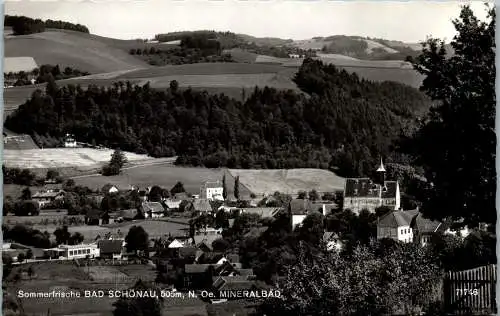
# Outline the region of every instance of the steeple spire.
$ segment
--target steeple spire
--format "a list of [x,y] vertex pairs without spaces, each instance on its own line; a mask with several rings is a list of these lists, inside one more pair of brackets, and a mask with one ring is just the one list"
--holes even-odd
[[382,158],[380,158],[380,165],[377,170],[377,172],[386,172],[386,171],[383,164]]

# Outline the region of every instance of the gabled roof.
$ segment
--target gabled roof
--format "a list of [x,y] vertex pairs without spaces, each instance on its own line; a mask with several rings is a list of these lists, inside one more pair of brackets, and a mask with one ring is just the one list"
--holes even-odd
[[374,183],[368,178],[347,178],[346,180],[344,192],[345,197],[366,197],[364,198],[371,197],[375,197],[373,198],[379,197],[380,191],[380,185]]
[[179,256],[182,257],[186,257],[195,256],[198,249],[195,247],[182,247],[184,248],[179,248]]
[[101,254],[112,253],[120,253],[122,252],[123,240],[99,240],[97,243]]
[[409,226],[412,222],[413,218],[417,216],[418,212],[416,209],[412,211],[394,211],[387,214],[379,219],[377,226],[382,227],[388,227],[395,228],[405,226]]
[[256,214],[262,217],[263,218],[271,218],[275,216],[280,210],[280,208],[264,207],[260,208],[244,208],[243,211],[244,213],[251,214]]
[[426,218],[420,213],[418,215],[414,217],[411,224],[411,228],[416,230],[420,233],[428,233],[437,232],[440,228],[444,228],[444,226],[447,226],[438,221],[434,221]]
[[36,192],[32,197],[33,199],[42,198],[54,198],[60,195],[64,195],[65,192],[62,190],[49,190],[51,191],[40,192]]
[[190,199],[187,193],[185,192],[182,192],[174,194],[174,199],[179,200],[188,200]]
[[193,207],[195,211],[204,212],[208,212],[212,211],[212,208],[209,201],[206,199],[195,199],[193,203]]
[[172,199],[168,199],[164,201],[166,205],[169,209],[175,209],[179,208],[180,204],[183,201],[179,200]]
[[215,268],[219,265],[213,264],[186,264],[184,267],[185,274],[186,273],[203,273],[207,271],[208,271],[209,267],[213,266]]
[[184,247],[184,244],[183,243],[176,239],[174,239],[168,246],[168,248],[180,248]]
[[219,181],[209,181],[204,184],[204,186],[206,189],[211,188],[222,188],[223,186],[221,182]]
[[143,202],[142,205],[144,212],[149,212],[151,211],[153,213],[160,213],[164,212],[164,209],[160,202]]
[[289,205],[289,209],[292,215],[305,215],[315,210],[314,209],[312,202],[306,199],[294,199],[290,201]]
[[110,184],[106,184],[102,187],[101,191],[105,193],[109,193],[109,191],[113,188],[117,189],[118,191],[118,187],[114,185]]

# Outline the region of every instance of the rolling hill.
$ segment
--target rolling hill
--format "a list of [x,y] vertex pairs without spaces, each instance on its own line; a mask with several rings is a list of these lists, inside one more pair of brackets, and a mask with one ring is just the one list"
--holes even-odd
[[58,64],[63,68],[67,66],[92,73],[110,72],[137,68],[146,67],[146,63],[127,53],[126,48],[138,47],[138,42],[134,40],[117,40],[84,33],[64,30],[52,30],[45,32],[19,36],[4,36],[4,57],[33,57],[35,61],[38,65],[47,64]]

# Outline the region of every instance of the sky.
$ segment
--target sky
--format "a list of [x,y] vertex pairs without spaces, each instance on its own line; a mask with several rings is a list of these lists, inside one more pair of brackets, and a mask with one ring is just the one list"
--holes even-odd
[[[441,1],[417,0],[405,2],[389,1],[280,0],[5,0],[4,13],[10,15],[23,15],[35,18],[60,20],[87,25],[92,34],[122,39],[153,38],[155,34],[168,32],[204,29],[242,33],[259,37],[277,37],[298,40],[317,36],[346,35],[366,36],[415,43],[425,40],[429,36],[449,41],[453,38],[455,31],[451,21],[459,15],[460,7],[466,1]],[[486,15],[483,2],[473,1],[470,6],[480,19],[485,19]]]

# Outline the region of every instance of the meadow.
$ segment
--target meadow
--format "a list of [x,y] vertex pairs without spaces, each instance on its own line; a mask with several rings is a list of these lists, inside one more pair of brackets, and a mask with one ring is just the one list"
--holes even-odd
[[277,191],[293,195],[301,191],[309,192],[313,188],[320,192],[332,192],[344,189],[345,179],[336,175],[335,173],[326,170],[318,169],[288,169],[261,170],[253,169],[249,170],[233,169],[228,169],[233,177],[239,176],[241,181],[249,190],[258,196],[272,194]]
[[[114,150],[108,149],[76,148],[47,148],[45,149],[15,150],[7,149],[3,151],[3,162],[6,167],[13,168],[27,168],[34,169],[63,168],[67,167],[80,168],[84,170],[95,168],[100,165],[109,161]],[[125,152],[125,156],[129,162],[140,162],[153,161],[156,159],[145,155],[141,155],[133,153]]]

